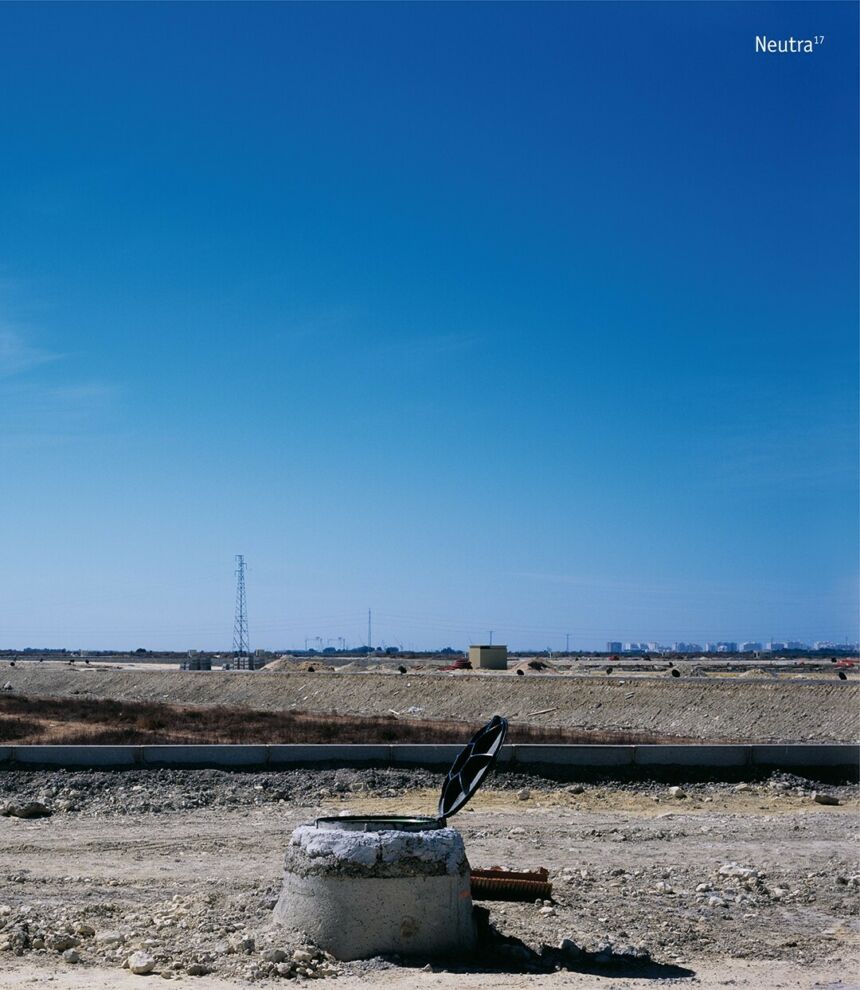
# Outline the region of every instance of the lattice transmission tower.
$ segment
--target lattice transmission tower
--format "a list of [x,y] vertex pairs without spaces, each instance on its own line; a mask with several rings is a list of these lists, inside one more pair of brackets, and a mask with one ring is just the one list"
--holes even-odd
[[237,583],[233,643],[234,665],[237,669],[254,669],[253,658],[250,652],[248,628],[247,609],[245,583],[245,571],[246,565],[242,554],[236,556],[237,568]]

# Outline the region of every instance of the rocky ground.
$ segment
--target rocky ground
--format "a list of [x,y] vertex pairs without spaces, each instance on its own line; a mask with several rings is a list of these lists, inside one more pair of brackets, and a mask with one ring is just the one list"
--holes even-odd
[[490,922],[481,957],[461,973],[443,962],[381,959],[343,965],[271,924],[285,845],[294,826],[325,812],[434,813],[439,777],[428,772],[360,771],[253,773],[166,771],[0,772],[0,821],[0,988],[52,978],[56,986],[118,986],[147,975],[210,986],[272,984],[288,979],[337,978],[345,986],[508,986],[657,987],[694,982],[698,985],[848,987],[857,971],[856,939],[860,876],[856,852],[858,793],[853,785],[831,786],[783,774],[750,783],[684,783],[600,781],[563,785],[539,778],[500,773],[452,822],[463,834],[473,867],[549,868],[554,898],[540,903],[483,902]]

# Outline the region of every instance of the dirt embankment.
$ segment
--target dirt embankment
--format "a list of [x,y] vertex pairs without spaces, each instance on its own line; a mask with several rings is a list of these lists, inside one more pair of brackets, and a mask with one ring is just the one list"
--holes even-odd
[[484,720],[496,713],[534,725],[614,732],[654,733],[660,736],[759,742],[855,742],[860,736],[860,684],[834,681],[735,681],[711,679],[549,676],[525,677],[425,673],[223,672],[138,671],[17,665],[0,665],[0,680],[14,691],[33,696],[72,696],[191,705],[222,705],[247,707],[262,711],[294,711],[375,716],[396,712],[426,719]]
[[[457,743],[461,744],[482,726],[478,722],[394,716],[366,716],[290,711],[261,711],[239,706],[181,706],[161,702],[121,701],[76,695],[57,698],[35,697],[9,691],[0,694],[0,744],[31,745],[136,745],[326,743]],[[511,722],[507,736],[510,743],[567,744],[640,744],[667,742],[666,737],[643,733],[591,731]]]

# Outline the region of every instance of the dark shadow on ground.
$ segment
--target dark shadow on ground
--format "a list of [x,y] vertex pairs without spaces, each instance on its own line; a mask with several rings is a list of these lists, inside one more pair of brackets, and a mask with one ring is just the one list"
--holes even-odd
[[473,959],[445,962],[439,960],[411,959],[406,960],[397,956],[385,957],[389,962],[408,967],[423,967],[428,965],[435,972],[466,973],[544,974],[560,971],[570,971],[607,979],[674,980],[694,978],[695,971],[685,967],[653,960],[647,951],[630,947],[620,948],[612,947],[589,952],[567,940],[564,948],[542,945],[537,952],[518,938],[504,935],[478,916],[479,938],[478,951]]

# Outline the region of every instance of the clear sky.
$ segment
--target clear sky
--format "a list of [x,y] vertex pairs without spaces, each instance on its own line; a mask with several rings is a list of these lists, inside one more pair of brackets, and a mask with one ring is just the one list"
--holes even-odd
[[[305,636],[364,641],[367,607],[374,607],[374,641],[420,648],[493,640],[517,647],[601,647],[607,639],[857,638],[858,336],[858,6],[852,3],[281,5],[3,4],[0,17],[0,646],[230,648],[236,552],[246,554],[251,647],[302,646]],[[755,37],[825,37],[813,54],[755,54]]]

